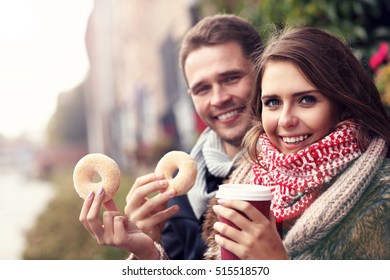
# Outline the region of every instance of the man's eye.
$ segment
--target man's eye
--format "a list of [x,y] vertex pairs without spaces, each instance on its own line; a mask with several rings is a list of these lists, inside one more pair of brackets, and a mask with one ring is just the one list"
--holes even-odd
[[223,83],[226,84],[231,84],[236,82],[241,78],[238,76],[228,76],[227,78],[226,76],[223,80]]
[[194,92],[195,95],[200,95],[204,94],[208,92],[210,88],[210,86],[204,86],[197,88],[194,90]]

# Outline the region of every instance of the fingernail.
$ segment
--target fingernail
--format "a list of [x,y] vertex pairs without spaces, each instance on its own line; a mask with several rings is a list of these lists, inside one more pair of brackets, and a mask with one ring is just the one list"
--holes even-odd
[[166,187],[168,185],[168,181],[166,180],[161,180],[160,182],[159,180],[160,187]]
[[212,207],[214,212],[219,206],[220,205],[218,205],[213,205]]
[[166,194],[168,197],[174,197],[176,193],[175,192],[175,191],[171,189],[167,191]]
[[92,198],[93,194],[93,191],[90,191],[87,196],[86,199],[88,199]]
[[102,195],[104,193],[104,189],[101,185],[101,188],[100,186],[97,192],[97,195]]
[[218,204],[223,205],[225,202],[226,201],[222,199],[218,199]]

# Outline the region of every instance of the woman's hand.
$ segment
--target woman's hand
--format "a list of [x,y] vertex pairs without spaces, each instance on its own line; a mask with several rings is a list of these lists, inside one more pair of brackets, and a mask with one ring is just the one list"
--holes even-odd
[[143,232],[124,215],[118,211],[113,200],[112,199],[103,204],[108,211],[104,211],[102,221],[100,220],[99,216],[104,194],[104,189],[101,187],[95,195],[92,191],[85,200],[80,213],[79,219],[86,229],[98,243],[100,245],[117,247],[117,248],[131,252],[139,259],[159,259],[159,253],[152,239]]
[[[221,200],[212,208],[217,215],[229,220],[239,227],[241,231],[233,227],[220,222],[214,223],[214,229],[221,234],[215,235],[215,241],[222,247],[232,252],[240,258],[245,260],[264,259],[268,260],[273,259],[288,259],[285,249],[277,231],[273,215],[268,220],[264,215],[248,202],[235,200]],[[246,213],[246,217],[240,213]]]
[[175,196],[175,192],[172,190],[157,194],[151,198],[151,194],[164,190],[169,185],[162,175],[156,175],[155,173],[151,173],[137,178],[126,198],[127,203],[124,210],[126,214],[133,223],[156,242],[160,242],[161,238],[161,232],[165,223],[168,219],[179,211],[179,207],[176,205],[167,208],[167,203],[169,199]]

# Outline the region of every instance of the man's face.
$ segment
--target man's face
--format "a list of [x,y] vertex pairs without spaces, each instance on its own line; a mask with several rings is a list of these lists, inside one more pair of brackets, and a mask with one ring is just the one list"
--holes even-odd
[[249,109],[246,105],[251,93],[253,78],[251,72],[252,62],[245,58],[238,43],[234,42],[227,42],[227,43],[211,46],[204,46],[190,53],[186,60],[184,68],[189,86],[189,92],[192,98],[196,110],[202,120],[221,137],[225,144],[237,147],[241,144],[242,139],[249,126],[250,119],[249,114]]

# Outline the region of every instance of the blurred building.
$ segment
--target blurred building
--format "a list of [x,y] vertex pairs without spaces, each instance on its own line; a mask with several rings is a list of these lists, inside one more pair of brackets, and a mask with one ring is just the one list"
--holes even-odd
[[86,101],[88,141],[89,152],[102,152],[111,156],[123,165],[132,166],[143,161],[155,160],[168,150],[177,149],[188,151],[198,136],[195,113],[185,83],[178,65],[178,53],[181,39],[196,19],[193,12],[194,1],[182,0],[135,0],[129,1],[107,0],[95,0],[93,10],[90,16],[86,33],[86,41],[90,64],[90,70],[86,83]]

